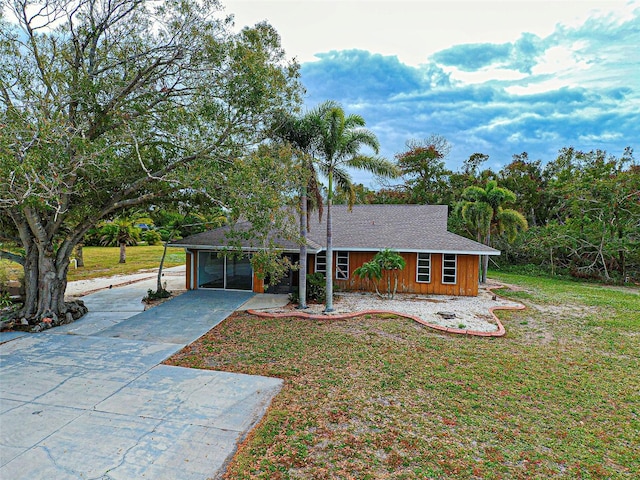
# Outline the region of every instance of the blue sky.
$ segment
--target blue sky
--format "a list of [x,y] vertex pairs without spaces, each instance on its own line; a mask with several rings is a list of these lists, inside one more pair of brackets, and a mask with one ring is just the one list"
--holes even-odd
[[[404,150],[406,140],[421,140],[432,134],[444,135],[453,147],[446,163],[454,170],[474,152],[489,154],[489,165],[496,169],[510,161],[512,156],[526,151],[531,159],[554,160],[560,147],[571,146],[584,150],[600,148],[619,157],[626,146],[640,149],[640,1],[513,0],[509,1],[457,0],[370,1],[360,0],[223,0],[228,13],[234,13],[238,27],[266,19],[278,30],[287,53],[302,64],[302,82],[307,90],[305,104],[310,108],[327,99],[339,101],[348,113],[360,113],[380,139],[383,155],[390,159]],[[354,172],[354,180],[376,187],[371,177]]]

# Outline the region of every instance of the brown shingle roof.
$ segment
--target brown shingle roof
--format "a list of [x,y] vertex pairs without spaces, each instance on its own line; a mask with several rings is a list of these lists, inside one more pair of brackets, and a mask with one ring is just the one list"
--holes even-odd
[[[331,208],[333,232],[333,250],[377,250],[389,248],[399,251],[417,251],[431,253],[461,253],[499,255],[499,251],[447,231],[447,205],[355,205],[350,212],[346,205],[335,205]],[[172,243],[173,246],[194,247],[221,247],[227,244],[225,235],[231,227],[223,227],[207,232],[200,233]],[[310,248],[317,251],[326,248],[326,209],[321,222],[317,222],[317,217],[312,217],[308,237]],[[279,239],[279,244],[286,250],[298,250],[298,245],[292,241]],[[242,246],[246,248],[257,247],[249,242],[243,242]]]

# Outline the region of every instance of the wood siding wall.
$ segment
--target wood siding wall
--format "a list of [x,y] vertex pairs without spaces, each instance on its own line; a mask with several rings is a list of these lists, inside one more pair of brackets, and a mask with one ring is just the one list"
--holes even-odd
[[185,286],[187,290],[191,290],[195,288],[191,283],[191,276],[193,261],[195,255],[187,251],[185,255],[186,256],[185,260],[186,270]]
[[264,293],[265,289],[264,288],[264,280],[260,279],[255,271],[253,273],[253,292],[256,293]]
[[[478,296],[479,255],[457,255],[457,278],[455,284],[442,284],[442,254],[431,254],[431,283],[420,283],[416,282],[417,258],[417,253],[400,253],[406,262],[405,268],[398,273],[398,293],[410,293],[444,295]],[[377,252],[349,252],[349,280],[336,280],[334,275],[334,284],[344,291],[375,291],[374,286],[366,280],[361,279],[354,275],[354,270],[372,259]],[[378,287],[381,291],[386,290],[386,285],[381,281]],[[309,265],[313,265],[315,258],[309,260]],[[334,267],[336,263],[336,257],[334,251]],[[315,271],[310,268],[310,272]]]

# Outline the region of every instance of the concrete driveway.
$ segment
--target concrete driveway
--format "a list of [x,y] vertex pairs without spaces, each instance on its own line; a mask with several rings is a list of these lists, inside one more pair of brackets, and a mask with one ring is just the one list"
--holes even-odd
[[162,361],[218,324],[253,295],[249,292],[191,291],[143,313],[140,300],[149,286],[143,283],[106,290],[84,297],[91,312],[77,322],[42,333],[22,336],[0,345],[0,479],[102,479],[204,480],[219,475],[235,451],[237,445],[261,417],[283,382],[277,379],[159,365]]

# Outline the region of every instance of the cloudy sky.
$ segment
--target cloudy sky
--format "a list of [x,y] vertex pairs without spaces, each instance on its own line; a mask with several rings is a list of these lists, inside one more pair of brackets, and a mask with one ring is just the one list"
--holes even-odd
[[[304,103],[310,108],[327,99],[339,101],[348,113],[360,113],[380,139],[383,155],[390,159],[404,150],[407,139],[421,140],[432,134],[444,135],[453,146],[447,162],[454,170],[475,151],[490,155],[490,166],[497,168],[511,161],[512,155],[527,152],[531,159],[552,160],[564,145],[586,150],[601,148],[618,157],[627,145],[640,150],[640,1],[505,0],[501,1],[469,0],[385,0],[222,0],[228,13],[234,13],[237,27],[267,20],[278,30],[288,55],[297,58],[302,67],[302,81],[308,92]],[[355,181],[371,185],[371,177],[354,174]]]

